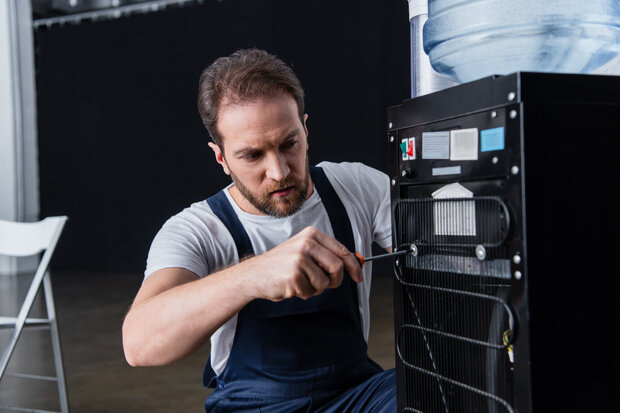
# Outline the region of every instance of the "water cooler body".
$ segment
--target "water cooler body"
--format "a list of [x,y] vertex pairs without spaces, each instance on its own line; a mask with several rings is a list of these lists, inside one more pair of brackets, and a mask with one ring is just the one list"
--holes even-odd
[[616,206],[620,193],[620,77],[523,72],[486,78],[415,98],[388,109],[394,247],[411,251],[394,262],[395,337],[399,412],[524,413],[618,411],[616,331],[618,323],[618,271],[620,215]]

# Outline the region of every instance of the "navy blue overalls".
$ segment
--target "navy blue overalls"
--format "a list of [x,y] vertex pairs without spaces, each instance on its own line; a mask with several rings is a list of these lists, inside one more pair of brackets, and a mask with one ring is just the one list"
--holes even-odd
[[[341,285],[305,301],[296,297],[277,302],[261,299],[252,301],[238,313],[236,331],[230,355],[224,371],[216,378],[208,360],[203,379],[205,386],[211,386],[215,380],[217,387],[204,403],[207,412],[392,412],[396,412],[395,382],[393,369],[385,372],[367,356],[367,345],[363,337],[359,312],[357,286],[349,275],[345,274]],[[356,251],[350,221],[340,200],[321,167],[309,167],[313,182],[326,209],[336,238],[351,251]],[[254,254],[250,239],[224,193],[220,192],[207,200],[212,210],[226,226],[234,238],[240,258]]]

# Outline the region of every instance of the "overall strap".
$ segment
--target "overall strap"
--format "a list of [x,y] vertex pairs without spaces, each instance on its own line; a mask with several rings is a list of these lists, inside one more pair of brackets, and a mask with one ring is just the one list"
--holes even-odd
[[211,197],[206,200],[215,215],[219,218],[229,231],[233,238],[238,252],[239,260],[254,253],[252,245],[248,235],[227,197],[223,189]]
[[[247,233],[234,210],[225,193],[226,189],[222,189],[214,195],[210,197],[206,200],[212,211],[221,221],[226,227],[232,236],[234,240],[237,249],[239,260],[254,253],[251,242]],[[211,365],[210,356],[205,365],[203,373],[203,385],[208,388],[215,387],[216,374]]]
[[309,169],[315,188],[319,194],[326,210],[333,230],[335,238],[345,245],[351,251],[356,251],[351,224],[345,208],[340,198],[331,184],[324,171],[321,167],[311,166]]

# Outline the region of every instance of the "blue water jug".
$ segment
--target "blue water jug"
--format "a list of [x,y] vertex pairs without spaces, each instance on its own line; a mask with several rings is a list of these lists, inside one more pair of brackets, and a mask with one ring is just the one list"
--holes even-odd
[[563,73],[589,73],[617,56],[620,52],[620,0],[429,0],[428,19],[423,28],[424,49],[429,56],[431,64],[436,71],[448,75],[458,82],[465,82],[495,74],[506,74],[518,71],[558,72]]

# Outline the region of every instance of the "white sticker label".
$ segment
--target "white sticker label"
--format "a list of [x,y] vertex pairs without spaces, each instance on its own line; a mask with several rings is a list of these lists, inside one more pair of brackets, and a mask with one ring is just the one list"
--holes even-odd
[[478,160],[478,128],[472,128],[470,129],[456,129],[450,131],[450,160]]
[[450,159],[450,131],[441,131],[439,132],[424,132],[422,136],[422,159]]

